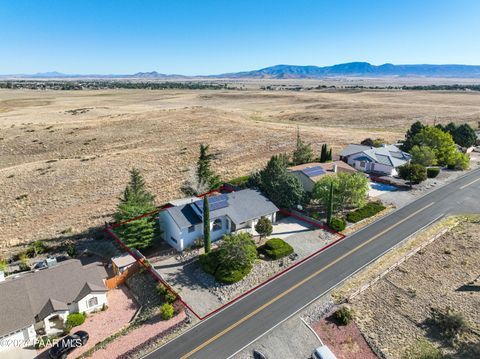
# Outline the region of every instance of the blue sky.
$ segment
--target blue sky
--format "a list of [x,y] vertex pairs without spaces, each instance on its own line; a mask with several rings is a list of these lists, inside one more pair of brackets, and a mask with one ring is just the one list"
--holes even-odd
[[317,65],[321,66],[353,61],[367,61],[376,65],[388,62],[397,64],[416,63],[445,63],[480,64],[480,0],[380,0],[376,1],[316,0],[255,0],[62,0],[0,0],[0,74],[45,72],[121,74],[155,70],[162,73],[209,74],[256,69],[278,64]]

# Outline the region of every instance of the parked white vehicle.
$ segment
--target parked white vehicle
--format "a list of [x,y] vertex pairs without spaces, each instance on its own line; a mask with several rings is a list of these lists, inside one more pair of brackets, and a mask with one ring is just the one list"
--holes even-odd
[[317,348],[316,348],[312,354],[312,359],[337,359],[337,358],[330,349],[325,345],[323,345]]

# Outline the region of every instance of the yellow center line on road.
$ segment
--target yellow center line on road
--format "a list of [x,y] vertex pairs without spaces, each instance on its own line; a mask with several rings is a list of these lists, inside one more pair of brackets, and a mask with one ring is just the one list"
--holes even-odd
[[352,249],[312,274],[302,280],[291,287],[274,298],[270,300],[247,315],[217,334],[183,356],[179,359],[184,359],[189,357],[224,335],[233,329],[249,319],[283,297],[326,270],[374,240],[416,215],[422,211],[432,206],[435,202],[429,204],[418,210],[386,229],[372,237],[363,243]]
[[480,181],[480,178],[477,179],[472,181],[458,188],[463,189],[473,184],[473,183],[477,183],[475,182]]

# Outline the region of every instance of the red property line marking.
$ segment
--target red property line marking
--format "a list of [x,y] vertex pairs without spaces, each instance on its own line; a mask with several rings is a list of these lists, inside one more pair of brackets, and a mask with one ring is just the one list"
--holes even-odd
[[147,270],[156,280],[165,285],[170,292],[175,295],[178,300],[195,315],[198,319],[202,320],[202,318],[190,307],[172,287],[164,280],[159,276],[157,272],[153,270],[151,266],[146,265],[144,261],[140,258],[123,243],[115,234],[110,227],[105,229],[115,241],[121,245],[135,260]]
[[[124,244],[122,240],[112,231],[112,229],[129,222],[147,216],[158,213],[172,206],[168,204],[155,211],[121,222],[116,223],[104,229],[114,238],[114,240],[118,243],[147,270],[156,280],[165,285],[170,292],[175,295],[177,299],[201,321],[207,318],[239,300],[249,294],[270,282],[281,275],[303,263],[314,256],[320,253],[344,239],[345,235],[329,228],[290,212],[284,209],[280,209],[279,212],[293,217],[310,224],[317,228],[330,232],[339,236],[339,238],[333,242],[323,247],[304,258],[298,262],[283,270],[259,284],[214,310],[203,316],[201,316],[195,312],[191,306],[162,278],[159,275],[151,266],[147,266],[141,258],[140,258]],[[224,190],[224,191],[233,192],[233,188],[223,186],[218,189],[196,196],[200,198],[212,193]]]

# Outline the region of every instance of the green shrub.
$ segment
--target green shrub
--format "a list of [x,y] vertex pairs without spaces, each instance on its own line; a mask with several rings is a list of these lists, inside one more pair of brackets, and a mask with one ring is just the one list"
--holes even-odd
[[230,269],[220,268],[215,274],[215,276],[216,280],[222,283],[228,284],[232,284],[237,282],[241,280],[247,275],[249,274],[252,268],[251,266],[249,267]]
[[427,168],[427,177],[429,178],[433,178],[437,177],[440,172],[440,169],[438,168],[433,167],[431,168]]
[[346,306],[341,306],[334,314],[335,319],[342,325],[346,325],[350,323],[353,319],[354,318],[354,314],[353,309],[350,308]]
[[162,305],[160,309],[160,313],[162,316],[164,320],[168,320],[172,318],[174,313],[174,309],[172,304],[168,303],[166,303]]
[[69,245],[68,243],[67,249],[67,251],[66,249],[68,255],[73,258],[73,256],[74,258],[77,252],[76,246],[72,243],[70,243]]
[[68,332],[72,328],[78,326],[84,323],[86,316],[84,313],[72,313],[67,316],[66,327]]
[[163,283],[159,283],[156,287],[156,289],[159,294],[164,295],[169,292],[167,288]]
[[405,165],[398,167],[398,174],[400,178],[410,182],[414,184],[418,184],[422,182],[427,179],[427,175],[426,168],[420,164],[410,163],[405,164]]
[[239,281],[250,272],[257,257],[257,249],[251,235],[246,233],[225,235],[222,242],[217,250],[211,251],[207,253],[200,255],[199,259],[201,268],[206,272],[214,276],[218,281],[229,284]]
[[318,212],[314,212],[310,214],[311,217],[317,220],[321,220],[322,219],[322,215]]
[[246,188],[250,177],[250,175],[245,175],[247,176],[242,176],[228,181],[228,184],[230,184],[233,186],[239,187],[242,188]]
[[330,222],[329,227],[331,229],[335,231],[340,232],[346,228],[346,223],[345,219],[338,217],[333,217]]
[[454,312],[451,308],[447,306],[444,311],[436,308],[431,308],[431,322],[439,328],[445,338],[453,342],[457,339],[460,334],[467,328],[466,322],[462,314]]
[[173,292],[169,291],[167,291],[167,292],[164,296],[166,301],[169,303],[174,303],[177,297],[176,296]]
[[27,255],[30,257],[36,257],[37,255],[42,254],[48,251],[48,247],[43,241],[39,240],[37,240],[30,244],[26,251]]
[[425,340],[418,340],[407,349],[403,358],[406,359],[440,359],[444,358],[444,357],[440,350],[434,346],[429,342]]
[[210,251],[212,252],[202,254],[199,256],[199,260],[201,268],[207,273],[214,275],[219,265],[219,258],[218,251]]
[[366,218],[373,216],[378,213],[385,209],[386,207],[379,203],[372,202],[365,205],[365,206],[347,214],[346,218],[350,222],[355,223]]
[[287,243],[283,240],[279,238],[272,238],[266,242],[264,246],[261,248],[261,252],[265,254],[269,258],[274,260],[282,258],[289,255],[294,251],[292,247]]

